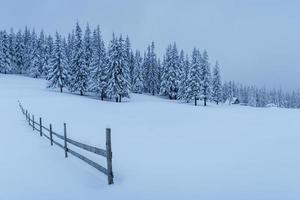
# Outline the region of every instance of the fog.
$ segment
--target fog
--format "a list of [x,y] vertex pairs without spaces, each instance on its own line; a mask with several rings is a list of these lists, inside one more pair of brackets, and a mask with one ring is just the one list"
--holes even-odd
[[129,36],[134,49],[145,50],[147,45],[153,40],[156,45],[156,51],[161,57],[169,43],[176,41],[178,47],[183,49],[189,54],[194,46],[208,51],[212,66],[217,59],[221,66],[222,73],[225,80],[233,79],[242,83],[270,87],[281,87],[285,89],[294,89],[299,88],[300,82],[300,28],[299,24],[300,18],[300,1],[252,0],[247,1],[221,0],[209,0],[205,1],[195,0],[185,1],[173,0],[153,0],[149,1],[135,0],[106,0],[24,0],[1,0],[0,17],[0,29],[17,29],[26,27],[34,28],[38,31],[43,28],[45,32],[53,34],[56,30],[64,34],[72,30],[77,20],[83,28],[88,23],[93,27],[99,24],[101,28],[106,44],[111,38],[113,32]]

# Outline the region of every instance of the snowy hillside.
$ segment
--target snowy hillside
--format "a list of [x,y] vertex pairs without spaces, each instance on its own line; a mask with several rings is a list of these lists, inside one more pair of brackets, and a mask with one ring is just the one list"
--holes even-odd
[[[254,108],[242,106],[213,105],[197,107],[151,96],[133,94],[128,102],[116,103],[59,92],[55,90],[45,89],[46,81],[12,75],[0,75],[0,119],[1,123],[0,142],[0,199],[40,199],[61,199],[65,200],[90,199],[156,199],[179,199],[196,199],[265,200],[300,199],[300,193],[300,133],[300,109]],[[72,156],[65,160],[63,151],[55,146],[51,147],[48,140],[39,137],[27,124],[18,107],[18,99],[32,113],[43,118],[47,124],[52,123],[55,130],[62,131],[63,122],[67,122],[69,136],[79,141],[100,147],[105,146],[105,128],[109,126],[112,130],[113,167],[115,178],[115,185],[107,186],[106,176]],[[99,158],[98,163],[105,163],[105,159]]]

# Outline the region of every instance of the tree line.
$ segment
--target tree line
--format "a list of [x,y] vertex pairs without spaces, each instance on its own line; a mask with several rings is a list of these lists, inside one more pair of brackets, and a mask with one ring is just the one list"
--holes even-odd
[[118,36],[114,33],[106,48],[99,26],[92,30],[87,24],[84,32],[77,21],[73,31],[66,36],[63,36],[57,32],[54,36],[45,34],[42,30],[38,35],[34,30],[26,28],[17,32],[4,30],[0,31],[0,73],[22,74],[37,78],[47,78],[49,88],[59,88],[61,93],[65,89],[71,92],[80,94],[91,93],[98,95],[101,100],[114,100],[120,103],[124,97],[130,98],[130,93],[145,93],[167,97],[174,100],[178,100],[196,105],[200,99],[205,107],[208,102],[221,103],[230,102],[237,97],[242,104],[257,107],[273,106],[292,108],[300,108],[300,91],[286,92],[279,90],[270,90],[253,86],[246,86],[232,81],[222,83],[219,63],[217,62],[211,67],[207,50],[201,51],[197,48],[193,48],[191,57],[182,50],[179,51],[175,43],[169,45],[161,60],[156,54],[154,41],[150,44],[144,52],[132,49],[129,37]]

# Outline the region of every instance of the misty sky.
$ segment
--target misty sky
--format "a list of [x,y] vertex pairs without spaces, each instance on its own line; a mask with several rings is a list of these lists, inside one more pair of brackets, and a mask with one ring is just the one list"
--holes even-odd
[[87,22],[93,27],[99,23],[106,43],[111,38],[112,32],[126,34],[130,37],[133,48],[144,50],[150,41],[155,41],[157,53],[161,56],[168,44],[176,41],[178,47],[184,49],[186,53],[190,53],[193,47],[198,47],[202,50],[207,49],[212,65],[217,58],[221,66],[224,79],[233,79],[243,83],[271,87],[294,88],[300,88],[300,1],[278,0],[218,0],[181,0],[153,0],[149,1],[137,0],[15,0],[0,0],[1,4],[0,13],[0,29],[7,29],[12,28],[17,29],[22,28],[26,25],[37,30],[42,28],[48,33],[53,33],[57,30],[62,33],[66,33],[72,30],[77,19],[83,27]]

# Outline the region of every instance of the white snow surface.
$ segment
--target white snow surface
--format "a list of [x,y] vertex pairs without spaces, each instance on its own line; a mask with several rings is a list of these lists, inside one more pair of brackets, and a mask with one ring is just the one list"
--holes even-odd
[[[49,200],[121,199],[136,200],[187,200],[191,199],[220,200],[300,200],[300,111],[295,109],[263,108],[254,108],[242,106],[214,105],[196,107],[186,104],[151,96],[132,94],[132,98],[122,103],[103,101],[90,97],[83,97],[47,89],[45,80],[35,79],[13,75],[0,75],[0,119],[1,125],[0,138],[0,200],[7,200]],[[51,147],[48,140],[40,136],[29,127],[19,109],[18,100],[37,118],[41,116],[47,125],[51,122],[55,131],[62,133],[63,121],[67,123],[68,136],[81,142],[103,148],[105,147],[105,129],[108,125],[112,130],[113,167],[116,184],[108,186],[106,176],[75,157],[64,158],[64,152],[56,146]],[[105,166],[105,159],[86,154]]]

